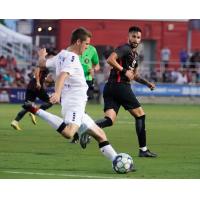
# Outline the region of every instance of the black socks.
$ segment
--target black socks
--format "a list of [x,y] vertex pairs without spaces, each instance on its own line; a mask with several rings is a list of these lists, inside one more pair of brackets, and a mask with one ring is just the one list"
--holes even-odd
[[136,131],[138,138],[139,143],[139,147],[145,147],[146,145],[146,137],[145,122],[145,115],[144,115],[140,117],[135,117],[135,121]]
[[111,119],[112,118],[107,117],[103,117],[105,118],[96,121],[95,123],[101,128],[103,128],[108,127],[113,125],[113,123]]
[[24,109],[20,111],[17,115],[15,119],[16,121],[20,121],[28,111]]

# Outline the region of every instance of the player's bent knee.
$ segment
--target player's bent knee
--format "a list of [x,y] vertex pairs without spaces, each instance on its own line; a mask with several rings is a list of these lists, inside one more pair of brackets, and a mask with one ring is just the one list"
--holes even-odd
[[75,134],[77,130],[78,129],[73,129],[75,128],[71,126],[67,126],[62,132],[62,134],[65,138],[70,139],[72,139]]
[[69,137],[67,133],[63,132],[60,134],[67,139],[71,139],[71,138],[70,135]]
[[66,139],[72,139],[73,137],[73,135],[67,131],[62,131],[61,135],[62,134]]
[[141,108],[143,107],[140,107],[129,111],[133,116],[137,118],[137,117],[141,117],[141,116],[145,115],[145,113],[143,109]]

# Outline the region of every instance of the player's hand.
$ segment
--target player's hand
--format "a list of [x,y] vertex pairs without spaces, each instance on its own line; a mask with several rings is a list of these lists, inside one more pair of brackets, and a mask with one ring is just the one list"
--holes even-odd
[[125,74],[125,75],[130,81],[133,80],[134,80],[134,72],[131,70],[127,70]]
[[149,81],[148,86],[150,89],[151,90],[153,91],[155,88],[155,84],[150,82]]
[[46,48],[43,48],[38,50],[38,54],[39,58],[45,58],[46,57],[48,53],[46,52]]
[[40,82],[38,82],[36,83],[36,87],[39,91],[41,89],[41,85]]
[[94,69],[92,67],[89,71],[89,73],[93,78],[94,76]]
[[50,102],[53,104],[59,103],[60,101],[60,95],[56,93],[53,93],[51,97],[50,98]]

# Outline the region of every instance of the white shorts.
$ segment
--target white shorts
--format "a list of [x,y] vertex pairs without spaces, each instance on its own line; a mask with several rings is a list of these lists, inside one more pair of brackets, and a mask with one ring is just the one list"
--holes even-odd
[[95,124],[94,120],[87,114],[85,112],[85,106],[81,105],[74,107],[66,107],[68,106],[62,107],[62,113],[64,121],[67,124],[75,124],[79,126],[80,127],[78,131],[79,135],[80,135],[86,131],[87,129],[91,129]]
[[77,94],[70,92],[70,94],[66,92],[63,96],[62,94],[61,103],[62,108],[61,112],[63,117],[64,122],[67,124],[75,124],[79,126],[80,127],[78,132],[81,133],[85,132],[86,130],[91,128],[95,123],[93,119],[88,115],[85,113],[85,109],[87,101],[87,99],[84,94],[84,93],[81,94],[80,92]]
[[81,125],[83,116],[85,112],[85,105],[81,104],[75,106],[71,104],[72,105],[66,105],[62,106],[62,111],[61,111],[63,118],[64,122],[67,124],[71,124],[71,123],[75,124],[79,126]]
[[71,91],[70,94],[66,92],[61,98],[61,106],[62,108],[61,113],[63,117],[64,122],[67,124],[72,123],[78,125],[80,128],[80,124],[81,126],[83,116],[85,113],[86,102],[87,102],[85,97],[82,95],[73,94]]

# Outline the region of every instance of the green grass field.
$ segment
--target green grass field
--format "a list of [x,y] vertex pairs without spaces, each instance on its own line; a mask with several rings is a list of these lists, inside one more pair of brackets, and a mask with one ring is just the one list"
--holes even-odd
[[[30,120],[27,114],[20,123],[23,131],[15,131],[10,125],[10,123],[20,109],[20,105],[0,104],[0,178],[18,178],[23,179],[28,178],[73,179],[77,178],[81,179],[92,178],[128,178],[132,179],[147,178],[200,178],[200,108],[196,105],[144,105],[143,107],[147,116],[147,123],[146,121],[148,147],[154,152],[158,153],[159,157],[155,159],[137,157],[138,151],[138,144],[132,117],[121,108],[118,118],[114,126],[105,129],[109,141],[118,152],[126,152],[133,157],[137,171],[123,175],[116,174],[112,170],[111,164],[100,152],[97,144],[93,139],[86,150],[82,150],[79,144],[70,144],[69,141],[62,137],[45,122],[37,117],[37,125],[33,125]],[[87,111],[94,119],[98,119],[103,116],[102,105],[87,105]],[[55,106],[48,111],[58,114],[60,114],[60,106]]]

